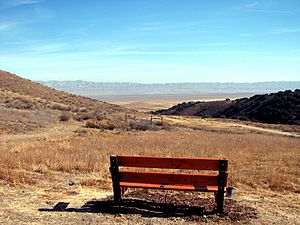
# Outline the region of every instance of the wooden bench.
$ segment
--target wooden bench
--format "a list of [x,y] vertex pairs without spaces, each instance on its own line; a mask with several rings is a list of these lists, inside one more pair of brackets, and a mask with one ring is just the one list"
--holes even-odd
[[[224,196],[227,184],[228,168],[228,160],[222,159],[196,158],[183,158],[136,156],[118,156],[112,155],[110,158],[111,165],[110,170],[112,177],[114,200],[116,204],[120,204],[121,197],[128,188],[146,188],[155,189],[176,190],[189,191],[214,192],[217,205],[217,211],[221,213],[223,212]],[[153,168],[168,169],[197,170],[218,171],[217,174],[180,173],[162,172],[140,172],[128,169],[124,170],[119,167]]]

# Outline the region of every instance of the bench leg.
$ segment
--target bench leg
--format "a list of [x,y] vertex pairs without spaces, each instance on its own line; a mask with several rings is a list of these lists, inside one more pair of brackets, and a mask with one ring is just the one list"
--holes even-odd
[[215,203],[217,204],[218,200],[218,194],[217,193],[219,192],[214,192]]
[[119,175],[118,160],[116,156],[111,156],[110,159],[111,165],[110,170],[112,178],[113,189],[114,197],[114,201],[116,204],[120,204],[121,200],[121,195],[122,191],[119,182]]
[[217,212],[219,213],[223,213],[224,211],[224,192],[226,176],[227,161],[225,160],[221,160],[220,162],[218,178],[218,186],[217,199],[216,197],[217,203]]
[[120,188],[114,186],[113,188],[114,194],[114,201],[116,204],[120,204],[121,200],[121,192]]
[[214,192],[215,204],[216,202],[217,208],[217,212],[222,213],[223,213],[224,197],[223,193],[221,197],[221,193],[220,195],[219,192]]
[[216,193],[215,191],[215,196],[218,196],[216,197],[217,207],[217,212],[219,213],[223,213],[224,211],[224,192],[220,191],[222,192],[218,192]]

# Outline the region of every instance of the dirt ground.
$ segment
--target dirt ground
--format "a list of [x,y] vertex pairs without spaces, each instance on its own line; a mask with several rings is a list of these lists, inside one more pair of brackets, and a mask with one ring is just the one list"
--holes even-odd
[[214,200],[212,194],[208,194],[187,192],[177,192],[138,190],[132,190],[125,194],[122,205],[119,207],[113,203],[111,190],[102,190],[95,187],[91,188],[82,187],[75,183],[70,183],[70,179],[64,178],[66,180],[54,181],[52,185],[48,185],[40,184],[39,187],[28,186],[20,187],[14,187],[6,185],[0,187],[0,224],[133,224],[218,224],[299,224],[300,206],[300,195],[281,194],[269,191],[242,189],[238,190],[234,198],[225,200],[225,214],[221,216],[214,212]]

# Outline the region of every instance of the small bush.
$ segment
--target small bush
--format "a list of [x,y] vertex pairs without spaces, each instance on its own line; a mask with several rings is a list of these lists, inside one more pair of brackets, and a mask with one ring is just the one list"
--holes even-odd
[[87,122],[86,120],[86,125],[84,125],[88,128],[95,128],[99,129],[98,121],[94,120],[88,120]]
[[143,120],[139,121],[134,121],[130,122],[127,126],[127,130],[136,130],[140,131],[153,130],[153,126],[151,125],[150,121],[146,120]]
[[29,100],[25,99],[23,99],[19,98],[21,99],[16,99],[11,101],[11,100],[6,101],[6,107],[11,108],[20,109],[29,110],[34,108],[33,102]]
[[62,122],[69,121],[71,119],[71,115],[68,113],[64,113],[59,116],[60,121],[64,121]]
[[171,128],[170,124],[164,121],[156,121],[155,120],[154,125],[160,127],[161,129],[168,130]]
[[249,121],[249,118],[248,118],[244,116],[241,116],[237,118],[240,120],[245,121]]
[[55,103],[51,105],[50,108],[55,110],[66,111],[70,111],[71,109],[71,107],[70,106],[62,105],[64,104]]
[[79,114],[78,112],[74,118],[75,120],[80,121],[92,119],[95,120],[102,120],[106,119],[105,115],[101,113],[96,112],[84,113],[83,114],[80,110]]
[[80,109],[79,107],[79,112],[87,112],[87,108],[85,107],[81,107]]
[[95,119],[91,119],[86,122],[86,127],[89,128],[94,128],[104,130],[114,130],[116,127],[116,125],[110,121],[108,120],[103,120],[99,121]]

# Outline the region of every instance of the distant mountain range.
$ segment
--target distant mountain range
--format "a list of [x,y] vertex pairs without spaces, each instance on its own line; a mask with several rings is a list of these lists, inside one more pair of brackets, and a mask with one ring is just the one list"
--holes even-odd
[[59,90],[97,98],[104,100],[108,100],[111,98],[125,97],[130,98],[138,97],[143,98],[155,98],[159,97],[166,98],[172,98],[177,95],[190,97],[191,99],[200,98],[213,98],[224,97],[228,98],[247,97],[257,94],[269,93],[286,90],[294,90],[300,87],[300,81],[290,81],[268,82],[242,83],[232,83],[234,82],[226,83],[166,83],[162,84],[158,83],[154,84],[129,83],[107,82],[72,81],[37,81],[42,84]]

